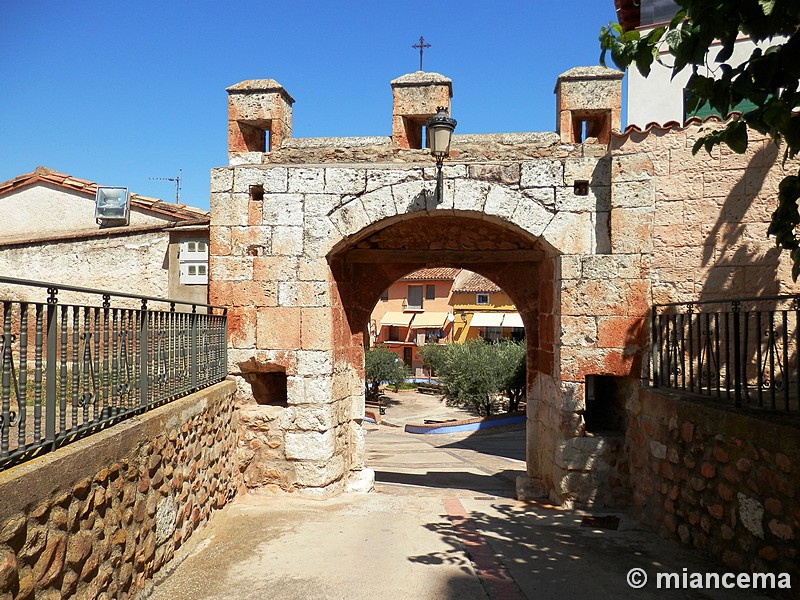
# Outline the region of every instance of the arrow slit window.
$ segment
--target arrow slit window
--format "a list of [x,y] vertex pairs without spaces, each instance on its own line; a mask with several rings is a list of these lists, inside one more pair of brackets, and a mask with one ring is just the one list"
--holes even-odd
[[204,240],[185,240],[180,243],[179,258],[180,284],[187,285],[202,285],[208,283],[208,243]]

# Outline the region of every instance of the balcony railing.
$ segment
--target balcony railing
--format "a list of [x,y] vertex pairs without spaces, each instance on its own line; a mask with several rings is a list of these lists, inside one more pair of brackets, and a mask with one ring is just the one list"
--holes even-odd
[[654,305],[652,320],[652,385],[730,401],[737,407],[747,407],[800,414],[798,403],[800,396],[800,354],[797,343],[800,332],[800,296],[780,296],[776,297]]
[[[0,406],[0,469],[26,460],[130,417],[224,379],[227,371],[226,340],[226,309],[205,304],[4,277],[0,277],[2,289],[2,354]],[[69,304],[60,302],[59,293],[70,298]]]

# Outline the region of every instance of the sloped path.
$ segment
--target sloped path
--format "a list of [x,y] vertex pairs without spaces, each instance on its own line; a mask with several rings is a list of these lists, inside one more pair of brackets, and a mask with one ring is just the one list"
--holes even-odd
[[539,600],[573,598],[751,598],[757,595],[734,591],[658,590],[651,581],[644,589],[632,590],[625,581],[628,570],[639,566],[653,578],[656,572],[707,572],[717,567],[660,539],[623,514],[617,531],[581,527],[582,513],[515,501],[513,494],[515,476],[524,471],[524,429],[463,434],[414,436],[395,427],[375,425],[368,427],[368,465],[376,470],[376,491],[369,494],[348,494],[325,502],[289,496],[247,495],[228,506],[195,538],[193,554],[156,587],[151,597],[157,600],[240,599],[450,599],[454,600],[527,598]]

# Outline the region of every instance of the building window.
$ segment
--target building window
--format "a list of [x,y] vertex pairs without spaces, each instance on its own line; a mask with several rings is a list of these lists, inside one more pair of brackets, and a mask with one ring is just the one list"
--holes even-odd
[[425,299],[428,300],[434,300],[436,297],[436,289],[435,285],[426,285],[425,288]]
[[208,243],[204,240],[185,240],[180,243],[179,250],[179,262],[180,284],[189,285],[204,285],[208,283]]
[[476,294],[476,304],[479,305],[488,305],[489,303],[489,295],[487,294]]
[[419,310],[423,308],[423,286],[419,285],[408,285],[408,293],[406,305],[406,308]]
[[388,301],[389,297],[389,293],[388,288],[385,290],[384,290],[380,297],[380,300],[383,301]]
[[500,340],[503,338],[502,327],[484,327],[485,331],[483,337],[486,341],[495,342]]

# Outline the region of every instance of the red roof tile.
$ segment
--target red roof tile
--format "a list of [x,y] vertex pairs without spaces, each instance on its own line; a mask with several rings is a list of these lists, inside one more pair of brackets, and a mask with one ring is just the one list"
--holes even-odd
[[454,280],[460,271],[458,268],[424,268],[410,273],[401,279],[405,280]]
[[492,293],[502,292],[502,289],[488,279],[479,274],[466,271],[464,271],[465,277],[462,281],[456,283],[453,290],[454,293],[465,292],[479,292],[483,293],[488,292],[494,292]]
[[[0,197],[23,187],[40,182],[49,183],[64,188],[86,194],[93,197],[96,193],[99,184],[70,176],[39,165],[34,172],[21,175],[5,182],[0,183]],[[209,213],[200,209],[181,204],[171,204],[155,198],[146,197],[130,193],[131,206],[159,214],[172,220],[183,221],[210,221]]]

